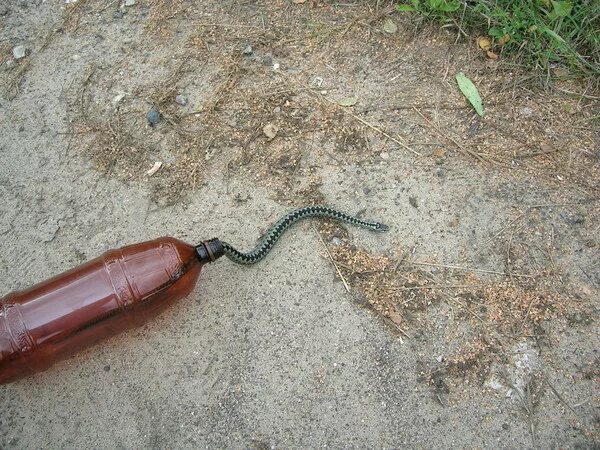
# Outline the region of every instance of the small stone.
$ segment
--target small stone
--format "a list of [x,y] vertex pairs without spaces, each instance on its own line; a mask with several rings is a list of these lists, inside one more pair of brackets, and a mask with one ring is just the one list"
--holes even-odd
[[105,365],[107,366],[104,366],[103,370],[106,372],[110,371],[110,365]]
[[398,27],[393,20],[388,18],[384,23],[383,28],[384,33],[392,34],[396,33],[398,31]]
[[148,112],[146,116],[148,123],[152,126],[157,125],[160,120],[161,116],[159,111],[156,107],[152,107]]
[[182,106],[186,106],[188,102],[188,100],[186,96],[182,94],[180,94],[175,97],[175,102],[180,105]]
[[368,187],[367,186],[363,187],[363,192],[366,196],[367,195],[371,192],[371,189]]
[[274,63],[273,66],[273,70],[277,71],[278,70],[280,69],[280,64],[278,63]]
[[340,238],[336,236],[333,236],[331,240],[332,244],[338,246],[342,244],[342,242]]
[[113,13],[113,18],[116,19],[122,19],[124,17],[125,13],[123,11],[119,10],[118,10]]
[[127,94],[123,93],[119,93],[119,94],[115,96],[112,100],[112,102],[115,106],[116,105],[121,102],[121,101],[125,96]]
[[409,196],[409,203],[412,207],[417,208],[418,208],[418,205],[416,197],[412,196]]
[[278,106],[274,108],[273,111],[273,112],[277,114],[281,112],[281,107]]
[[268,55],[264,56],[262,61],[264,66],[272,66],[273,62],[272,56]]
[[76,61],[80,59],[80,55],[76,54],[75,54],[71,56],[71,59],[74,61]]
[[127,7],[134,6],[136,4],[136,0],[125,0],[124,5]]
[[275,138],[277,134],[278,130],[278,127],[272,124],[268,124],[263,127],[263,132],[268,139],[271,140]]
[[520,114],[524,117],[531,117],[534,113],[534,112],[531,108],[527,107],[523,107],[522,109],[521,107]]
[[248,56],[252,55],[253,51],[253,49],[251,45],[246,45],[248,46],[244,47],[243,52],[242,50],[243,55]]
[[593,239],[589,239],[585,241],[585,244],[588,248],[592,248],[597,246],[597,242]]
[[390,154],[387,152],[382,152],[381,151],[380,156],[383,160],[388,160],[390,158]]
[[446,175],[446,170],[442,168],[437,168],[435,171],[435,175],[441,178],[445,177]]
[[18,45],[13,48],[13,57],[16,59],[20,59],[26,56],[26,49],[24,45]]

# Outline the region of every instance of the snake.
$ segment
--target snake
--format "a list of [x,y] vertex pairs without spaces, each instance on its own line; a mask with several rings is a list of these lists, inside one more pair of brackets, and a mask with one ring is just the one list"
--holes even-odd
[[363,220],[349,214],[327,206],[315,205],[317,206],[307,206],[293,210],[284,215],[268,229],[254,249],[247,252],[241,252],[227,242],[221,241],[224,255],[233,262],[238,264],[249,265],[257,263],[267,255],[284,232],[289,229],[292,225],[301,220],[309,218],[327,218],[357,226],[374,231],[381,232],[389,230],[389,227],[383,223]]

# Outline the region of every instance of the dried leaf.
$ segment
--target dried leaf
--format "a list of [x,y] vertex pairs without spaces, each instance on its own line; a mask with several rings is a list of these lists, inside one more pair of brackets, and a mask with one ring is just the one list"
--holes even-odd
[[472,105],[478,114],[483,117],[484,113],[482,100],[479,93],[477,89],[470,79],[465,76],[463,72],[459,72],[456,76],[456,80],[459,88]]
[[489,50],[486,53],[488,57],[489,58],[493,60],[497,60],[499,59],[499,55]]
[[395,307],[393,307],[389,312],[389,317],[392,322],[398,326],[400,326],[403,322],[401,314],[399,313]]
[[348,107],[353,106],[358,102],[358,98],[355,96],[352,96],[339,100],[338,103],[340,106]]
[[444,157],[447,151],[443,148],[438,148],[434,150],[433,149],[432,156],[437,157]]
[[507,44],[511,39],[511,37],[509,34],[505,34],[500,38],[498,40],[498,44],[499,46],[503,46]]
[[398,27],[397,26],[393,20],[388,18],[384,23],[383,27],[383,31],[389,34],[393,34],[397,32],[398,31]]
[[481,36],[477,38],[477,43],[479,47],[483,50],[490,50],[492,46],[491,40],[487,37],[485,36]]
[[156,161],[151,169],[150,169],[146,172],[148,176],[152,176],[154,174],[161,168],[163,163],[160,161]]

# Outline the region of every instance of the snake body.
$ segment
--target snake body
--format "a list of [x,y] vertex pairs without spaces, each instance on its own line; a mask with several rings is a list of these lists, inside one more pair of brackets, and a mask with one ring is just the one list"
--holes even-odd
[[324,218],[328,218],[380,232],[389,230],[388,226],[378,222],[365,221],[335,209],[324,206],[307,206],[292,211],[282,217],[274,224],[270,228],[263,236],[257,246],[252,250],[245,253],[238,250],[228,243],[221,241],[224,255],[233,262],[246,265],[254,264],[264,258],[273,247],[277,241],[286,230],[295,223],[300,220],[313,217]]

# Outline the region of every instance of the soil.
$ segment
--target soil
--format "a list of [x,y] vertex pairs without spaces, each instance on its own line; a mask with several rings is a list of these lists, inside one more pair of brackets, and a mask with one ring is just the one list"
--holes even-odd
[[[489,60],[473,38],[420,23],[384,1],[326,2],[308,0],[262,2],[137,0],[131,7],[118,0],[20,0],[0,5],[0,266],[6,294],[58,273],[114,247],[167,234],[193,242],[216,235],[247,249],[283,212],[307,204],[326,204],[391,226],[387,233],[376,233],[328,222],[304,223],[289,231],[265,261],[246,269],[224,261],[204,271],[200,285],[186,301],[145,327],[111,339],[37,376],[0,388],[0,447],[152,446],[157,447],[521,447],[591,448],[600,444],[599,307],[600,289],[600,94],[578,80],[565,78],[550,85],[509,59]],[[479,117],[459,91],[453,77],[463,71],[475,84],[483,97],[485,116]],[[28,55],[15,61],[11,49],[24,44]],[[382,30],[389,18],[399,27],[394,34]],[[147,114],[154,108],[161,116],[151,124]]]

